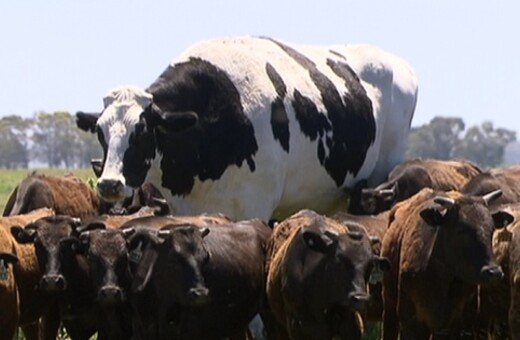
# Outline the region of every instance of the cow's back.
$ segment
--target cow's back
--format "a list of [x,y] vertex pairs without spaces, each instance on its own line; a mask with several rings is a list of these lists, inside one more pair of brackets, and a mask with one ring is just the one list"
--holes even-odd
[[[244,117],[238,118],[249,120],[253,129],[255,146],[245,140],[235,142],[243,145],[240,150],[250,148],[250,157],[236,162],[238,166],[226,165],[223,173],[212,173],[212,168],[202,176],[195,176],[190,195],[176,196],[163,187],[162,192],[178,214],[192,214],[221,211],[237,219],[256,217],[266,220],[272,217],[283,218],[303,208],[326,212],[336,209],[344,199],[342,188],[353,185],[357,179],[370,177],[380,158],[391,154],[381,164],[383,174],[404,155],[404,144],[415,102],[416,86],[413,78],[408,89],[401,89],[413,103],[392,106],[393,72],[398,68],[393,61],[387,61],[384,53],[374,54],[371,59],[378,63],[378,72],[374,72],[369,82],[357,77],[349,63],[354,51],[311,46],[293,45],[266,38],[235,38],[209,41],[194,45],[172,63],[171,67],[176,68],[195,61],[206,61],[225,73],[238,93]],[[232,148],[222,148],[213,153],[216,159],[233,159],[227,152],[239,152]],[[148,90],[153,93],[169,80],[160,77]],[[388,147],[392,143],[391,150],[381,151],[383,137]],[[217,177],[214,181],[200,180],[206,176]],[[212,148],[219,142],[208,140]],[[389,134],[394,135],[398,129],[398,136],[385,137]],[[161,167],[156,158],[154,166]],[[385,130],[390,122],[394,127]],[[246,136],[251,132],[240,131]],[[414,78],[413,72],[407,75]]]
[[16,195],[15,203],[10,211],[4,211],[4,216],[10,216],[24,214],[37,209],[46,207],[51,208],[58,214],[84,218],[97,215],[99,207],[99,200],[96,195],[88,186],[77,177],[73,175],[60,176],[50,176],[33,173],[22,181],[11,195]]

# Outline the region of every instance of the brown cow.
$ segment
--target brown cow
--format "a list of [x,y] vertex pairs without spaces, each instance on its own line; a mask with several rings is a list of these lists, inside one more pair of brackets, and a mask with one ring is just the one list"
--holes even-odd
[[493,257],[491,246],[492,231],[512,221],[512,215],[502,211],[493,214],[489,211],[488,204],[499,195],[500,190],[484,196],[467,196],[455,191],[447,193],[426,188],[407,200],[399,203],[391,211],[389,228],[383,240],[382,255],[388,257],[391,263],[391,271],[384,277],[383,290],[384,305],[383,328],[383,340],[397,339],[400,332],[401,339],[428,339],[432,334],[436,336],[446,335],[458,337],[465,332],[472,333],[473,319],[471,302],[475,300],[477,285],[502,278],[503,273]]
[[[0,301],[2,301],[2,306],[0,309],[0,328],[3,332],[0,332],[0,339],[4,340],[12,340],[18,324],[18,311],[17,290],[12,265],[18,261],[17,256],[9,252],[0,252]],[[4,240],[0,239],[0,249],[4,249]],[[3,236],[2,232],[0,230],[0,236]]]
[[[0,218],[0,252],[4,252],[13,253],[18,258],[18,262],[14,265],[13,272],[16,283],[14,287],[11,280],[6,284],[0,283],[0,300],[2,305],[0,315],[0,325],[1,329],[0,336],[3,339],[12,339],[17,326],[21,326],[27,339],[39,339],[39,331],[38,320],[45,313],[47,305],[46,299],[40,292],[35,289],[41,276],[34,249],[32,246],[19,245],[13,238],[10,233],[11,226],[19,224],[24,225],[41,217],[54,215],[54,212],[50,209],[40,209],[27,214]],[[55,338],[56,334],[46,334],[46,339]],[[45,321],[52,323],[55,322],[50,315]]]
[[282,222],[276,226],[269,243],[266,264],[268,273],[266,291],[268,303],[272,314],[270,318],[266,318],[266,326],[270,337],[274,339],[360,339],[363,328],[359,313],[369,300],[366,281],[373,268],[387,269],[388,261],[374,255],[369,238],[364,230],[349,231],[343,224],[309,210],[302,210]]
[[100,207],[100,202],[94,191],[85,183],[75,175],[71,174],[64,176],[50,176],[34,172],[24,179],[13,191],[4,210],[3,215],[8,216],[23,214],[39,208],[45,207],[52,208],[58,215],[67,215],[80,218],[86,218],[98,215]]
[[355,185],[357,189],[352,192],[349,207],[349,212],[357,214],[376,214],[389,209],[398,202],[410,197],[425,187],[444,191],[459,190],[471,179],[482,172],[474,163],[464,160],[413,159],[398,165],[392,170],[388,176],[388,180],[373,189],[362,189],[362,184]]
[[23,214],[39,208],[47,207],[55,210],[57,215],[66,215],[83,219],[103,214],[123,214],[134,213],[144,206],[154,207],[159,214],[167,214],[169,209],[164,199],[158,190],[150,184],[146,183],[134,191],[134,195],[130,198],[121,203],[113,204],[100,200],[96,193],[91,189],[89,185],[73,174],[68,174],[64,176],[51,176],[34,172],[27,177],[14,189],[9,198],[3,212],[4,216]]
[[503,195],[493,202],[493,207],[502,204],[520,202],[520,165],[504,168],[495,168],[476,176],[465,185],[461,190],[462,193],[469,195],[475,195],[480,196],[495,190],[501,190]]

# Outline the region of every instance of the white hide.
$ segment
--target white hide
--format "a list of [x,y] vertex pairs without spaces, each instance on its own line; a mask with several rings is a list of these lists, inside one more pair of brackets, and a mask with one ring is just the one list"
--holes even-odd
[[[234,219],[260,218],[267,221],[270,217],[281,218],[303,208],[312,209],[323,213],[333,211],[345,200],[343,188],[353,186],[358,180],[372,177],[376,181],[381,181],[394,164],[402,161],[417,93],[416,79],[411,67],[399,58],[381,50],[366,45],[353,47],[345,46],[314,47],[287,44],[312,60],[317,66],[336,86],[343,93],[347,92],[345,81],[337,76],[326,64],[327,58],[345,62],[342,58],[331,53],[331,49],[345,55],[350,66],[358,72],[368,96],[372,101],[376,124],[376,139],[369,149],[364,164],[355,178],[349,172],[342,187],[338,188],[319,161],[317,155],[317,140],[312,141],[301,132],[291,103],[295,89],[312,100],[320,111],[326,112],[321,100],[321,95],[306,70],[271,40],[245,37],[206,41],[192,46],[171,64],[186,61],[191,57],[199,57],[225,71],[237,88],[241,97],[244,113],[251,120],[259,150],[253,157],[257,169],[252,173],[246,164],[228,167],[220,179],[201,182],[197,178],[190,194],[182,197],[172,196],[168,189],[161,186],[160,153],[155,159],[146,179],[160,189],[175,214],[196,214],[206,212],[221,212]],[[128,147],[128,136],[143,109],[151,100],[143,90],[132,89],[118,89],[116,93],[128,91],[135,93],[134,97],[110,95],[111,101],[98,122],[106,136],[109,147],[107,161],[100,180],[110,178],[125,181],[121,173],[124,150]],[[287,94],[284,101],[289,121],[290,141],[288,154],[274,138],[270,123],[271,105],[277,94],[265,70],[266,63],[270,63],[279,73],[287,87]]]

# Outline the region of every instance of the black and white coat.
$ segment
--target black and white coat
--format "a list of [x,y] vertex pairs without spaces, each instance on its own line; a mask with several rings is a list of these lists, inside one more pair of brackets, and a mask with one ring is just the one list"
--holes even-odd
[[325,212],[333,210],[344,198],[344,189],[361,179],[367,179],[374,184],[381,182],[391,169],[402,160],[417,96],[417,81],[413,70],[405,61],[378,48],[366,45],[339,45],[324,47],[295,45],[268,38],[244,37],[206,41],[194,45],[172,62],[147,90],[124,86],[111,91],[104,98],[104,110],[101,115],[77,114],[79,128],[97,132],[105,153],[103,172],[98,182],[98,193],[108,200],[119,200],[130,195],[132,189],[147,181],[157,186],[168,201],[172,211],[181,214],[196,214],[204,212],[220,212],[237,219],[258,218],[282,218],[302,208]]

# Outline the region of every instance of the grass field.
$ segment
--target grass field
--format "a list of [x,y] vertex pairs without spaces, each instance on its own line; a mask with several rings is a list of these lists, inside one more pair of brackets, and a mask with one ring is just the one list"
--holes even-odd
[[86,169],[32,169],[10,170],[0,170],[0,213],[3,212],[5,204],[9,196],[15,187],[26,177],[30,174],[35,171],[41,173],[52,175],[63,175],[71,172],[86,181],[90,177],[94,177],[93,171],[90,168]]

